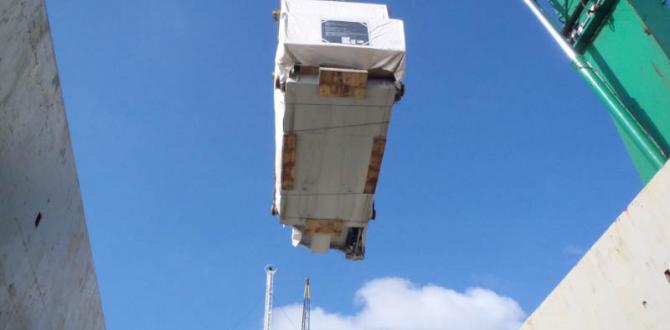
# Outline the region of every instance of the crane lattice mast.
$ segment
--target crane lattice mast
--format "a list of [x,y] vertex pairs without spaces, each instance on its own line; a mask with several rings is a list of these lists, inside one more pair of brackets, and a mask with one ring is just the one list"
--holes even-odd
[[265,304],[264,325],[263,330],[270,330],[271,324],[272,304],[273,288],[273,284],[274,276],[276,272],[276,268],[272,265],[268,265],[265,269],[266,273],[266,281]]
[[302,323],[301,330],[309,330],[310,328],[310,302],[311,298],[310,287],[309,277],[307,277],[306,280],[304,292],[303,310],[302,319]]

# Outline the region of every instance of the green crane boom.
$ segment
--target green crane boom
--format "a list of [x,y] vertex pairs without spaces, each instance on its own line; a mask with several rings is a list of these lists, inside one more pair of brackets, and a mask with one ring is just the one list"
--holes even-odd
[[666,0],[548,0],[562,26],[556,27],[551,23],[551,19],[534,0],[524,0],[552,34],[569,56],[578,70],[605,103],[643,181],[648,182],[668,159],[670,152],[670,8]]

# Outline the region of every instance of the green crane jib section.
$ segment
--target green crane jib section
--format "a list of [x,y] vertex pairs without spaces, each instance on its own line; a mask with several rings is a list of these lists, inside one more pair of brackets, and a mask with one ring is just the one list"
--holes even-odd
[[670,5],[667,0],[548,0],[557,15],[556,20],[545,14],[534,0],[525,0],[539,16],[543,16],[546,24],[554,26],[551,21],[558,21],[561,26],[554,28],[555,38],[564,43],[564,48],[576,67],[605,103],[640,175],[645,183],[649,181],[668,159],[670,151]]

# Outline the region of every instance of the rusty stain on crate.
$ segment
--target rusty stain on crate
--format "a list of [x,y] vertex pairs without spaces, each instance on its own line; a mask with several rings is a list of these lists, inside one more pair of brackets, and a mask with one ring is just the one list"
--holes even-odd
[[341,235],[343,228],[343,220],[323,220],[311,219],[307,221],[306,231],[313,234],[333,234],[337,236]]
[[283,140],[283,147],[281,183],[282,185],[282,190],[293,190],[295,178],[294,173],[296,162],[296,158],[297,136],[295,133],[285,133]]
[[383,159],[386,141],[385,137],[374,137],[372,148],[370,160],[364,193],[369,194],[373,194],[375,193]]

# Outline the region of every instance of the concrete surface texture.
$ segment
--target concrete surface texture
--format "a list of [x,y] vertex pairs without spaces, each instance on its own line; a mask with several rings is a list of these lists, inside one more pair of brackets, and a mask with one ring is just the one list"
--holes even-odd
[[522,326],[521,330],[584,329],[602,329],[614,330],[647,329],[670,329],[670,162],[660,171],[558,286]]
[[105,328],[98,287],[85,221],[77,174],[73,156],[48,21],[43,0],[0,0],[0,326],[0,330],[43,329],[81,329],[92,330]]

